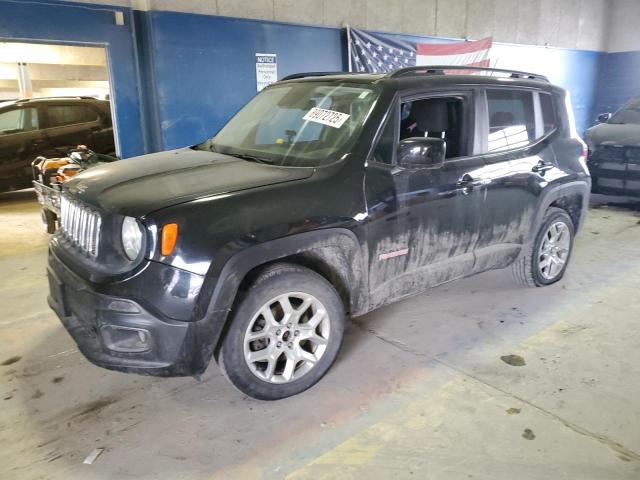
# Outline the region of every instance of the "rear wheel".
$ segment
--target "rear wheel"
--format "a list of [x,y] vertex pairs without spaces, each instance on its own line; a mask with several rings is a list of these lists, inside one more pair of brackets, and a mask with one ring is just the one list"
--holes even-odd
[[566,211],[552,206],[547,212],[533,244],[526,253],[514,263],[513,270],[516,280],[524,286],[544,286],[557,282],[564,276],[572,251],[574,236],[574,228],[573,223]]
[[276,400],[300,393],[313,385],[323,377],[335,360],[343,338],[345,315],[341,299],[331,284],[318,274],[303,267],[287,264],[279,264],[268,268],[252,284],[233,315],[230,327],[223,342],[220,357],[224,372],[237,389],[252,397],[265,400]]

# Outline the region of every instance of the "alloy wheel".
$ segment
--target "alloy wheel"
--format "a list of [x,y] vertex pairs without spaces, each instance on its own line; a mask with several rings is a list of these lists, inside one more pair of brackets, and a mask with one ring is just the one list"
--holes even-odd
[[538,264],[541,276],[547,280],[553,280],[561,273],[568,259],[571,242],[571,235],[569,227],[563,222],[559,221],[551,224],[545,233],[538,252]]
[[313,369],[327,349],[330,333],[330,320],[326,309],[316,297],[302,292],[290,292],[271,299],[258,310],[250,321],[244,336],[244,358],[251,372],[263,381],[281,384],[297,380]]

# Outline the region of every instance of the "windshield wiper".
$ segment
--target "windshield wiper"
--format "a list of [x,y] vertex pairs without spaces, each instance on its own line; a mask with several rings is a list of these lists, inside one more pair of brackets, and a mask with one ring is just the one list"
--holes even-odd
[[272,160],[268,159],[240,153],[229,153],[227,155],[253,162],[272,165],[275,163]]

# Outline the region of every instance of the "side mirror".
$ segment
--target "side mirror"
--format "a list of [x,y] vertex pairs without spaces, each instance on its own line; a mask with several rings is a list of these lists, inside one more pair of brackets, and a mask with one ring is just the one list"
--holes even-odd
[[398,148],[398,163],[401,167],[410,168],[438,168],[444,164],[446,149],[446,144],[445,140],[439,138],[419,137],[412,137],[400,141]]
[[605,123],[611,118],[612,114],[610,113],[600,113],[597,118],[597,122],[601,123]]

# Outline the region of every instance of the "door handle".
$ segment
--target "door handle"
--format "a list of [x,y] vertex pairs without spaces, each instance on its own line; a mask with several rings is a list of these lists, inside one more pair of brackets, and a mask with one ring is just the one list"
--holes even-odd
[[555,167],[555,165],[551,163],[541,160],[532,168],[532,172],[539,173],[543,173]]
[[462,190],[464,194],[470,193],[473,188],[476,187],[486,185],[492,181],[489,179],[474,179],[470,174],[465,174],[461,179],[456,182],[456,187]]

